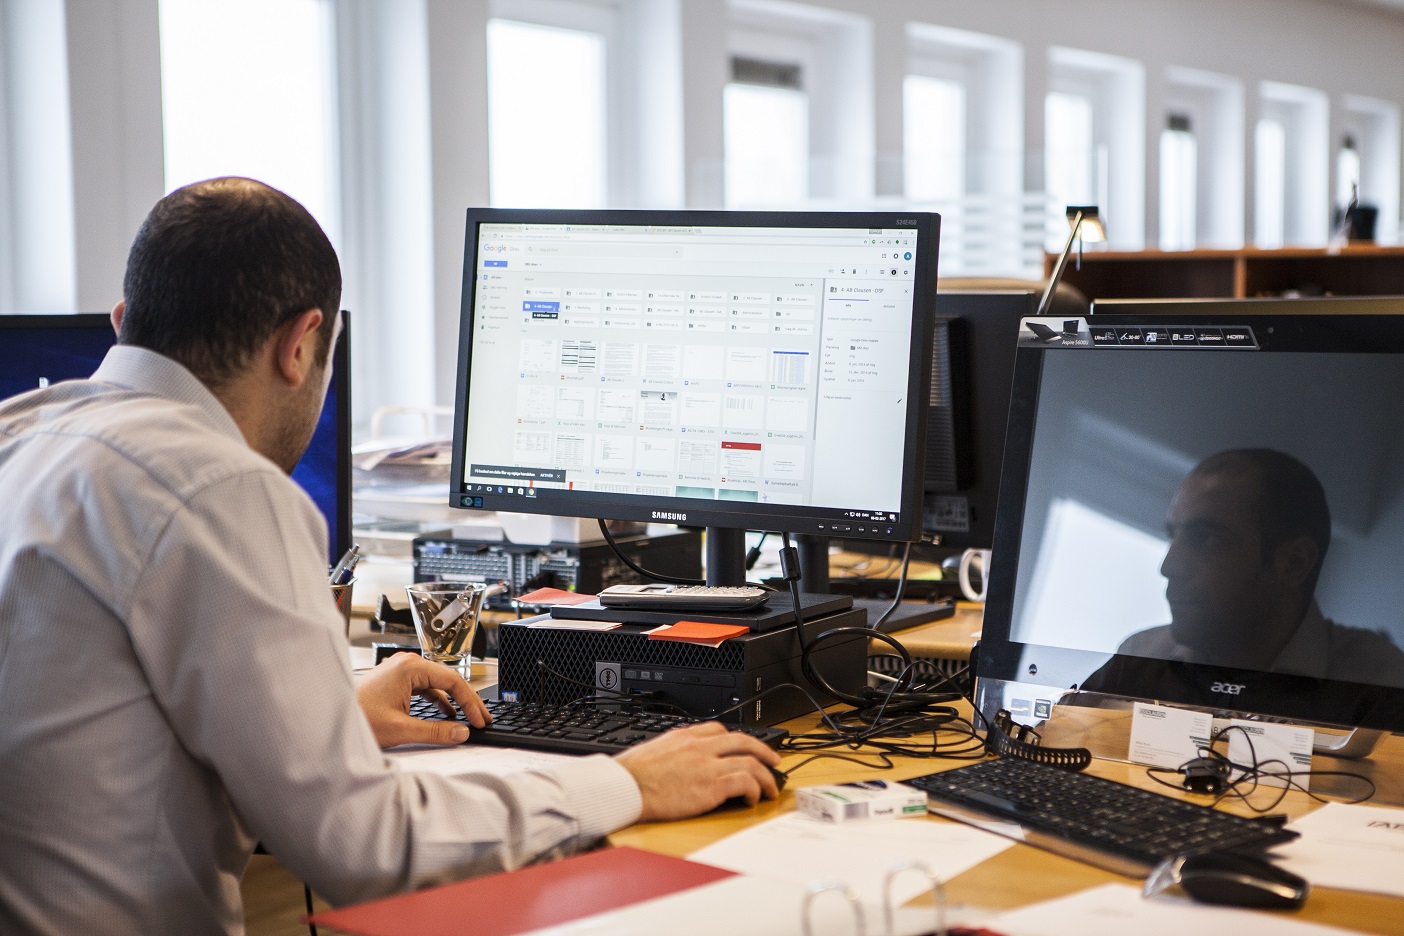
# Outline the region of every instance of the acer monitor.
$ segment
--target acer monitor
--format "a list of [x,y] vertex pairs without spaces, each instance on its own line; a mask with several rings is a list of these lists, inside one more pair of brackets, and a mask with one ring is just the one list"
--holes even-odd
[[[1396,571],[1404,536],[1404,316],[1331,300],[1327,314],[1311,314],[1306,299],[1290,315],[1219,310],[1221,314],[1090,315],[1072,335],[1055,320],[1027,321],[1019,339],[994,542],[995,555],[977,664],[977,702],[988,717],[1003,707],[1023,724],[1044,724],[1061,701],[1079,705],[1078,692],[1319,725],[1404,731],[1404,580]],[[1048,343],[1035,323],[1056,329],[1063,340]]]

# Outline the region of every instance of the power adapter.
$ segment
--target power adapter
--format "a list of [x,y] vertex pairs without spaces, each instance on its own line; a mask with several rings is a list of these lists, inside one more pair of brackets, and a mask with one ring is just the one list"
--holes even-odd
[[1222,793],[1227,782],[1229,767],[1227,762],[1216,758],[1198,757],[1183,764],[1180,769],[1183,776],[1183,786],[1188,792],[1210,795],[1218,795]]

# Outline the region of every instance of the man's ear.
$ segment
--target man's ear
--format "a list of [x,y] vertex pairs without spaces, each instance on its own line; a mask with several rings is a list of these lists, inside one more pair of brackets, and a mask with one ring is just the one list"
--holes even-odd
[[125,310],[125,300],[119,300],[114,307],[110,315],[110,319],[115,333],[120,334],[120,328]]
[[292,389],[298,389],[313,370],[318,344],[318,329],[324,319],[321,310],[313,308],[298,315],[283,325],[275,335],[274,340],[275,365],[279,373]]
[[1279,544],[1274,551],[1275,566],[1279,579],[1285,583],[1294,586],[1302,585],[1317,566],[1320,558],[1319,550],[1314,540],[1307,536],[1295,536]]

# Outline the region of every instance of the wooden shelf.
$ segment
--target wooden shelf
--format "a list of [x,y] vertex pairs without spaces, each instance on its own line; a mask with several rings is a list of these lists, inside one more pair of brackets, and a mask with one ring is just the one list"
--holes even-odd
[[[1291,294],[1353,296],[1404,295],[1404,247],[1382,247],[1371,245],[1349,245],[1337,251],[1310,248],[1123,252],[1105,251],[1084,253],[1081,270],[1076,269],[1071,258],[1062,280],[1082,291],[1090,299],[1188,298],[1243,298]],[[1049,275],[1057,256],[1045,256],[1045,276]]]

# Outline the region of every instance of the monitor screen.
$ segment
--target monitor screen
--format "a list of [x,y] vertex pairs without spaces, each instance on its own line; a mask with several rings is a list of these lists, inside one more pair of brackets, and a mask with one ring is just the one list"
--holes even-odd
[[955,549],[992,547],[998,490],[1014,363],[1015,346],[1022,318],[1035,314],[1039,295],[1029,291],[941,291],[936,298],[938,324],[928,423],[923,530],[937,545]]
[[1019,342],[990,591],[978,666],[983,704],[1015,709],[1016,721],[1047,715],[1047,702],[1069,688],[1329,724],[1404,730],[1404,579],[1396,571],[1404,540],[1404,315],[1251,315],[1238,316],[1094,316],[1080,320],[1026,320]]
[[468,218],[451,504],[460,507],[905,541],[919,536],[926,384],[928,380],[939,217],[904,214],[471,210]]
[[[53,315],[0,315],[0,399],[60,381],[90,377],[116,340],[109,315],[98,313]],[[328,553],[333,562],[351,545],[350,515],[349,323],[343,322],[342,337],[333,353],[333,376],[316,430],[306,453],[295,469],[292,477],[308,492],[327,521],[329,536]]]

